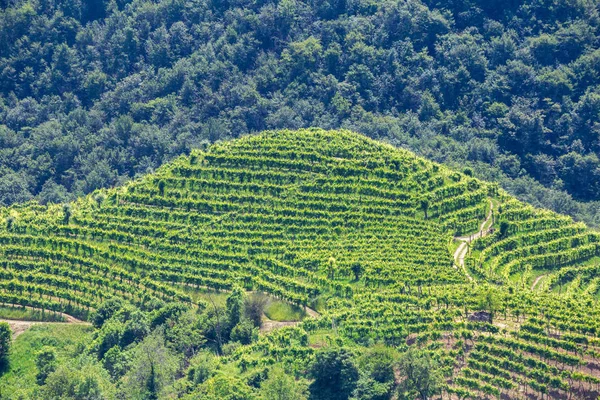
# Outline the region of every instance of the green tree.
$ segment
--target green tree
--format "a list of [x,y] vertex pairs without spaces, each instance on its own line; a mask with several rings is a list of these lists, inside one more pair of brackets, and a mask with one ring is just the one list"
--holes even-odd
[[245,317],[249,319],[256,327],[260,327],[262,325],[262,321],[264,310],[268,302],[267,297],[259,293],[253,293],[252,295],[247,297],[244,302],[244,313]]
[[232,329],[240,322],[244,309],[244,304],[245,294],[242,288],[238,286],[235,286],[226,301],[226,310],[230,329]]
[[5,366],[8,362],[8,358],[10,351],[11,341],[12,337],[12,333],[9,324],[5,322],[0,322],[0,367]]
[[425,197],[420,200],[420,206],[424,213],[424,219],[428,220],[428,210],[430,205],[430,201],[429,198]]
[[477,300],[479,309],[488,312],[490,321],[492,324],[495,313],[500,306],[500,301],[496,292],[491,288],[489,287],[482,292],[481,292]]
[[333,280],[335,279],[335,275],[337,271],[337,263],[335,258],[331,256],[328,260],[327,265],[327,275],[329,279]]
[[316,353],[315,360],[312,364],[309,371],[310,375],[314,380],[309,387],[311,398],[326,400],[344,400],[348,399],[356,387],[356,384],[359,377],[359,372],[352,355],[347,349],[341,348],[326,348]]
[[36,355],[35,362],[37,370],[36,380],[39,385],[43,385],[50,374],[56,370],[57,364],[56,358],[56,354],[53,348],[49,347],[43,347]]
[[369,374],[361,373],[360,378],[358,379],[356,387],[352,393],[351,400],[386,400],[390,399],[391,383],[381,383],[372,378]]
[[63,224],[68,225],[71,217],[72,212],[70,204],[64,204],[62,208],[63,210]]
[[232,341],[237,341],[244,345],[248,345],[252,342],[255,335],[255,328],[253,324],[250,320],[244,318],[232,329],[230,337]]
[[42,399],[47,400],[61,399],[62,400],[91,400],[110,399],[115,398],[115,387],[106,371],[93,359],[86,356],[81,357],[61,365],[47,377],[45,384],[40,391]]
[[131,369],[123,376],[122,395],[126,398],[135,398],[154,399],[163,398],[165,389],[174,382],[175,378],[180,366],[180,357],[167,347],[165,341],[163,332],[158,328],[145,338],[140,344],[135,347],[131,364]]
[[402,399],[411,399],[418,398],[425,400],[440,392],[443,381],[442,376],[437,365],[431,357],[426,351],[414,349],[410,347],[399,359],[399,369],[401,374],[404,378],[399,385],[399,397]]
[[121,299],[115,298],[110,298],[112,299],[105,300],[96,310],[92,316],[92,321],[93,325],[97,328],[101,328],[105,322],[118,312],[123,307],[123,303]]
[[238,378],[230,374],[219,373],[207,380],[198,387],[198,389],[183,399],[190,400],[254,400],[255,398],[249,386]]
[[308,388],[305,382],[301,381],[296,381],[293,376],[287,373],[281,367],[274,367],[269,372],[268,377],[261,385],[259,393],[260,399],[269,400],[306,400],[308,397]]
[[393,382],[395,378],[394,371],[394,365],[398,356],[395,350],[387,346],[380,344],[378,344],[370,348],[366,349],[364,353],[358,358],[358,365],[360,370],[368,374],[376,381],[382,383],[389,383]]
[[213,355],[207,351],[202,351],[190,360],[190,366],[187,371],[187,376],[189,381],[196,385],[201,384],[213,376],[214,376],[218,368],[218,362]]
[[363,272],[363,267],[361,263],[357,261],[351,265],[352,274],[353,272],[355,279],[355,281],[358,281]]

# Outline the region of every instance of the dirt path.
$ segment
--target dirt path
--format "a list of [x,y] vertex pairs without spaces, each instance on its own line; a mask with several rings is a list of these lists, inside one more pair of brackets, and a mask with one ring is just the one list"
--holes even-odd
[[489,222],[492,217],[493,209],[493,203],[490,199],[490,210],[485,220],[481,223],[479,231],[477,233],[467,236],[462,236],[456,237],[453,239],[469,243],[477,239],[487,236],[490,232],[490,228],[485,229],[486,224]]
[[[30,327],[34,325],[47,324],[77,324],[90,325],[90,323],[83,321],[65,313],[58,312],[55,314],[60,314],[67,321],[63,322],[37,321],[21,320],[4,319],[0,318],[0,322],[7,322],[12,332],[12,336],[13,340],[30,328]],[[41,310],[33,307],[26,306],[25,308],[33,310]]]
[[40,323],[41,322],[28,321],[10,320],[4,319],[0,319],[0,322],[6,322],[8,323],[12,333],[12,339],[14,340],[20,335],[30,328],[32,326]]
[[485,220],[481,223],[479,231],[476,233],[468,236],[464,236],[454,237],[454,240],[462,242],[456,250],[453,255],[454,259],[455,268],[461,268],[469,280],[472,281],[473,279],[469,274],[465,267],[465,263],[464,261],[467,255],[468,251],[468,244],[475,240],[487,236],[490,232],[492,227],[485,228],[489,221],[491,220],[493,212],[493,203],[490,199],[490,210]]
[[309,317],[316,318],[317,318],[321,315],[319,313],[311,308],[308,307],[304,307],[304,309],[306,313]]
[[[272,330],[281,328],[289,326],[295,326],[301,323],[301,321],[275,321],[270,319],[263,313],[263,321],[259,332],[266,333],[271,332]],[[318,312],[306,306],[304,309],[308,317],[316,318],[320,316]]]
[[71,321],[63,322],[55,322],[33,321],[14,320],[4,319],[0,319],[0,322],[7,322],[12,332],[12,339],[14,340],[23,333],[30,328],[35,325],[47,325],[70,324],[75,324],[90,325],[89,323],[81,321],[72,317],[76,322]]
[[265,317],[265,319],[262,324],[260,328],[260,332],[263,333],[267,333],[277,329],[289,326],[294,326],[298,325],[301,321],[274,321],[269,319]]
[[544,274],[539,276],[534,280],[534,281],[531,287],[532,292],[533,291],[539,282],[542,278],[546,277],[546,275]]

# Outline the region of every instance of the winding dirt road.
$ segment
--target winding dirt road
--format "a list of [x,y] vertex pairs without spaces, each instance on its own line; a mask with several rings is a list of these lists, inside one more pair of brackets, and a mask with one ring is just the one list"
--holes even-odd
[[455,268],[460,267],[463,271],[469,280],[472,281],[473,279],[468,273],[465,267],[464,261],[467,255],[468,251],[468,244],[477,239],[487,236],[491,231],[491,227],[485,228],[488,223],[491,219],[493,214],[493,203],[490,199],[490,209],[488,214],[485,220],[481,223],[479,231],[477,233],[467,236],[462,236],[454,237],[454,240],[462,242],[456,250],[453,255],[455,264]]

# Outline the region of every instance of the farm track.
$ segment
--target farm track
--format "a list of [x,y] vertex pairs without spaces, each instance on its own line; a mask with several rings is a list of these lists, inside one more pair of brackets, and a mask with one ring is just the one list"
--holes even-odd
[[66,324],[91,325],[90,323],[82,321],[70,316],[63,314],[68,320],[64,322],[54,322],[38,321],[22,320],[0,319],[0,322],[4,322],[8,323],[12,333],[12,339],[14,340],[30,328],[35,325],[61,325]]
[[546,277],[546,274],[545,274],[538,276],[534,281],[531,287],[532,292],[533,291],[539,282],[541,280]]
[[491,220],[493,211],[493,204],[490,199],[490,210],[486,218],[480,226],[480,230],[476,233],[468,236],[462,236],[454,237],[454,240],[462,242],[456,250],[453,255],[456,268],[460,267],[463,271],[469,280],[472,281],[473,279],[468,273],[465,267],[464,261],[467,255],[468,251],[468,244],[477,239],[487,236],[491,231],[491,227],[485,228],[489,221]]
[[[34,325],[46,324],[72,324],[91,325],[89,322],[83,321],[68,314],[60,312],[52,313],[58,314],[65,318],[65,322],[47,321],[17,320],[0,318],[0,322],[4,322],[8,323],[12,333],[12,339],[14,340],[20,335]],[[39,311],[41,309],[32,307],[26,306],[27,309]]]

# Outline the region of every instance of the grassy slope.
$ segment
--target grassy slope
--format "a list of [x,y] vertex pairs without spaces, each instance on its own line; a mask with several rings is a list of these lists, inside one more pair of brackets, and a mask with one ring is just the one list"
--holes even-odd
[[35,325],[19,336],[13,343],[9,359],[9,368],[0,378],[0,393],[8,398],[12,398],[16,393],[31,394],[30,390],[36,386],[36,372],[35,361],[36,353],[45,346],[53,348],[56,352],[58,361],[74,357],[80,354],[91,339],[93,329],[89,326],[66,324]]

